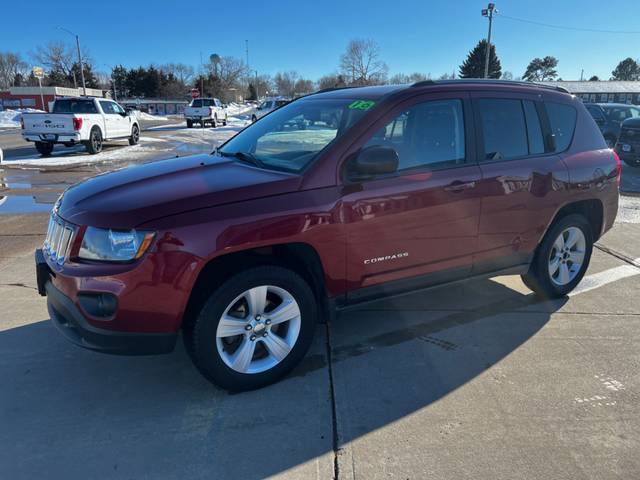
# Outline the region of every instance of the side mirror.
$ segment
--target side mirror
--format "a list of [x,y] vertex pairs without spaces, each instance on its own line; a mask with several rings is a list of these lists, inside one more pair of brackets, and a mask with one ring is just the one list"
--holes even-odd
[[393,174],[398,171],[399,159],[398,155],[394,148],[383,146],[372,146],[362,150],[348,165],[349,178],[353,180],[360,180],[369,178],[373,176]]

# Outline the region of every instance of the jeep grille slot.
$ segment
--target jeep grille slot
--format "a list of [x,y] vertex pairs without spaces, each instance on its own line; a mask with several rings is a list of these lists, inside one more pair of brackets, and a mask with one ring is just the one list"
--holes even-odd
[[76,230],[74,226],[65,222],[61,218],[52,213],[49,223],[46,238],[43,245],[43,252],[50,257],[51,261],[61,265],[66,261]]

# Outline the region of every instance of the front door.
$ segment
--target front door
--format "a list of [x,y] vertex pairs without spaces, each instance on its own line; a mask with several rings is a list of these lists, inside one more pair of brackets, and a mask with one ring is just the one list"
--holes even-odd
[[380,295],[396,293],[465,276],[471,271],[473,256],[476,250],[480,209],[480,200],[477,186],[481,178],[480,170],[475,161],[472,114],[466,93],[454,94],[433,94],[404,102],[377,122],[370,137],[361,140],[362,148],[378,145],[393,147],[399,155],[399,170],[396,175],[372,179],[355,184],[346,183],[343,204],[347,235],[347,252],[348,302],[354,302],[375,298]]

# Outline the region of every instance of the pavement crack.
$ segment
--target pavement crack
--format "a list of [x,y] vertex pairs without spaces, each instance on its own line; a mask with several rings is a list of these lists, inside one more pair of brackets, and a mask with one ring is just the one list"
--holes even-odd
[[598,244],[594,244],[594,247],[601,251],[621,260],[630,265],[636,267],[640,268],[640,262],[626,255],[608,247]]
[[332,422],[332,448],[333,452],[334,480],[339,480],[339,462],[338,458],[339,452],[339,440],[337,420],[337,414],[334,383],[333,372],[332,350],[331,341],[330,322],[326,321],[326,341],[327,361],[329,380],[329,392],[331,404]]
[[21,282],[16,282],[14,283],[4,283],[0,284],[0,286],[18,287],[30,289],[38,291],[37,290],[37,288],[25,284]]

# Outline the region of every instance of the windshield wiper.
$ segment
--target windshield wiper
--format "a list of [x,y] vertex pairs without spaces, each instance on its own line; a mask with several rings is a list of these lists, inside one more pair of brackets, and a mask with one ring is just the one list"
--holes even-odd
[[224,152],[218,150],[218,154],[225,157],[233,157],[238,159],[246,163],[249,163],[260,168],[264,168],[265,166],[264,162],[251,153],[239,151],[237,152]]

